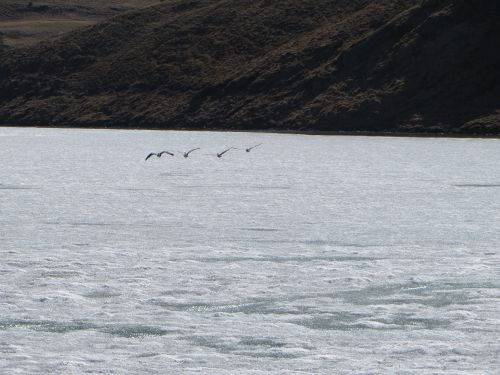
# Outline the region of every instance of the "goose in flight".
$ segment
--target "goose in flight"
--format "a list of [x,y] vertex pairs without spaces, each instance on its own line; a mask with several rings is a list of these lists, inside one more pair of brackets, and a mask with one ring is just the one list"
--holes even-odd
[[194,150],[198,150],[201,148],[196,148],[192,149],[186,152],[183,152],[184,159],[185,158],[187,158],[191,152],[196,151]]
[[148,155],[145,159],[146,160],[147,160],[154,155],[154,156],[158,156],[156,157],[161,158],[162,155],[166,153],[167,154],[171,156],[174,156],[174,154],[168,151],[161,151],[163,152],[155,153],[153,152]]
[[248,153],[249,152],[253,149],[263,144],[261,143],[258,144],[249,148],[247,148],[244,150]]
[[232,149],[237,149],[233,147],[231,147],[227,149],[220,153],[218,153],[215,155],[219,158],[220,158],[226,153]]

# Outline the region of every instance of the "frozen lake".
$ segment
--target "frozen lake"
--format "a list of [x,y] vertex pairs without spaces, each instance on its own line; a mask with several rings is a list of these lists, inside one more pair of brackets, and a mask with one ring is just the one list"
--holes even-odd
[[[500,140],[313,136],[272,134],[81,130],[0,128],[0,374],[78,374],[82,373],[147,374],[315,374],[350,373],[447,374],[495,373],[500,367]],[[151,151],[188,149],[201,146],[186,159],[181,156],[143,159]],[[260,142],[264,144],[250,153],[233,149],[220,159],[213,155],[230,146],[244,148]]]

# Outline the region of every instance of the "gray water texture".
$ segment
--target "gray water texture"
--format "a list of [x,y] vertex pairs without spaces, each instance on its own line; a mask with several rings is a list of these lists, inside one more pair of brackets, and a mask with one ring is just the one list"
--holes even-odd
[[[492,139],[399,138],[208,132],[0,128],[0,374],[196,374],[494,374],[500,367],[500,140]],[[177,155],[143,160],[151,151],[170,150]],[[177,152],[200,147],[186,159]],[[236,147],[219,159],[214,154],[232,146]],[[247,153],[244,149],[262,141],[262,145]]]

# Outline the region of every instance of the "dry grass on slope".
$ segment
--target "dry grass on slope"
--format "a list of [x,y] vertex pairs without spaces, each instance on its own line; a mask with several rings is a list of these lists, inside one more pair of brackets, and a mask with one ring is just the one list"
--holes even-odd
[[500,5],[485,0],[317,0],[313,2],[304,0],[166,0],[163,4],[125,14],[83,30],[72,33],[57,41],[4,53],[0,62],[1,122],[18,124],[48,124],[78,126],[109,126],[175,128],[275,129],[342,131],[372,131],[467,133],[500,133],[498,118],[500,87],[499,77],[500,55],[498,50]]
[[43,0],[39,1],[13,0],[2,0],[0,7],[0,34],[3,38],[3,42],[10,46],[23,46],[32,45],[40,41],[50,39],[85,26],[91,25],[110,17],[159,2],[154,0]]

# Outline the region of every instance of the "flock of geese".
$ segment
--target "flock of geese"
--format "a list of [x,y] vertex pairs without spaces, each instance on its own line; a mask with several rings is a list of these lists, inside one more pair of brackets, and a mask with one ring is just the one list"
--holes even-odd
[[[166,151],[156,152],[151,152],[145,159],[146,161],[153,156],[157,156],[155,157],[160,158],[165,154],[171,156],[175,156],[174,152]],[[198,147],[185,152],[181,151],[177,151],[185,158],[188,158],[191,153],[197,150],[198,150],[202,149]],[[219,153],[216,153],[216,157],[220,158],[229,151],[233,149],[236,150],[238,149],[234,147],[231,147]],[[258,144],[253,146],[245,149],[247,153],[259,146],[263,144],[261,143]]]

